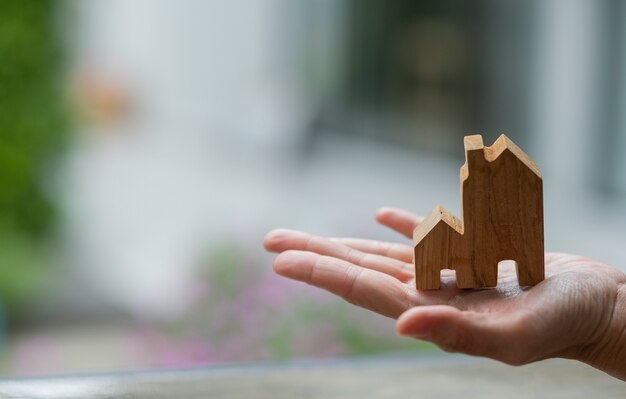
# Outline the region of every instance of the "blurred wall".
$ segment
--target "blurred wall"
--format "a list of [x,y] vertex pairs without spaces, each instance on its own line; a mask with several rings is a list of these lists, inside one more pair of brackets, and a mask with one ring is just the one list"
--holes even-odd
[[624,214],[624,197],[617,194],[624,185],[623,134],[622,39],[623,6],[619,2],[582,0],[461,2],[457,1],[264,1],[87,1],[69,3],[75,21],[70,42],[73,53],[75,90],[85,116],[78,139],[68,163],[61,197],[67,214],[66,241],[74,271],[89,289],[116,307],[135,313],[166,317],[177,314],[194,300],[187,293],[209,248],[234,238],[247,242],[243,248],[263,260],[259,242],[264,231],[278,224],[333,234],[379,234],[368,222],[376,205],[398,204],[425,214],[438,202],[458,210],[457,168],[462,160],[461,136],[483,132],[487,143],[506,132],[540,163],[546,183],[546,233],[548,249],[580,252],[626,266],[617,243],[625,236],[615,216]]

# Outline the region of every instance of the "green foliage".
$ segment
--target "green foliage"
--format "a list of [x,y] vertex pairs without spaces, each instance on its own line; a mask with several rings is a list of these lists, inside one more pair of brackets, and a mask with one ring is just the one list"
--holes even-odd
[[39,250],[34,250],[32,240],[19,233],[0,229],[0,296],[2,308],[7,309],[12,312],[19,311],[24,304],[37,297],[37,294],[41,292],[47,271],[43,266],[43,252]]
[[18,1],[0,1],[0,303],[11,310],[32,294],[43,274],[41,246],[54,229],[55,216],[54,205],[46,196],[43,188],[51,167],[62,149],[65,139],[64,101],[59,77],[61,56],[59,37],[54,26],[55,14],[55,2],[51,0],[22,0]]
[[43,192],[42,183],[48,168],[60,151],[64,142],[64,131],[63,104],[59,79],[60,46],[53,24],[54,16],[53,1],[37,0],[0,2],[0,218],[0,222],[35,239],[43,238],[53,226],[54,208]]

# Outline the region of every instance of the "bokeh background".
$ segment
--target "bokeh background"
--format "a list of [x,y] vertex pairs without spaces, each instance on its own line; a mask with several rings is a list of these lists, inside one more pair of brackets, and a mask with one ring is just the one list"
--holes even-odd
[[165,0],[0,1],[0,371],[8,375],[139,369],[300,358],[350,356],[380,352],[432,352],[433,347],[395,337],[391,320],[357,309],[321,291],[281,279],[271,272],[272,256],[264,253],[261,242],[265,232],[275,227],[301,228],[318,234],[403,240],[375,224],[372,213],[381,205],[401,206],[424,215],[439,203],[459,213],[458,169],[463,161],[462,136],[481,132],[488,144],[504,132],[540,164],[544,176],[546,249],[589,255],[626,270],[626,156],[626,3],[616,0],[478,1],[398,0],[231,0],[227,1]]

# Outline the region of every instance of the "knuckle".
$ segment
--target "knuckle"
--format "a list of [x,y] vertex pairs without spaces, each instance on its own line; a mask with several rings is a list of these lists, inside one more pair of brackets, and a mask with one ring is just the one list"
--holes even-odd
[[348,280],[345,291],[341,296],[347,301],[352,303],[355,299],[355,293],[359,283],[359,279],[363,276],[362,275],[365,269],[352,265],[347,269]]
[[310,235],[306,240],[304,244],[303,249],[307,251],[316,252],[322,247],[322,238],[317,236]]
[[352,248],[348,248],[345,255],[347,261],[356,264],[361,264],[364,259],[365,255],[359,251]]
[[418,296],[416,291],[412,288],[414,284],[410,283],[405,285],[402,291],[403,295],[402,296],[401,301],[405,309],[409,309],[415,306],[418,302]]

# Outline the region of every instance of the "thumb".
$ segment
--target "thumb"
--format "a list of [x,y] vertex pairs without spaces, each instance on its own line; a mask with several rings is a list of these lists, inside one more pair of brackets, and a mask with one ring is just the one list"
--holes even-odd
[[487,357],[513,365],[525,364],[543,358],[537,351],[538,345],[541,335],[533,333],[536,329],[530,318],[529,314],[525,312],[507,313],[480,313],[472,311],[462,311],[451,306],[439,305],[417,307],[411,308],[400,316],[396,325],[396,330],[399,335],[407,336],[432,342],[444,350],[450,352],[459,352],[471,355]]

